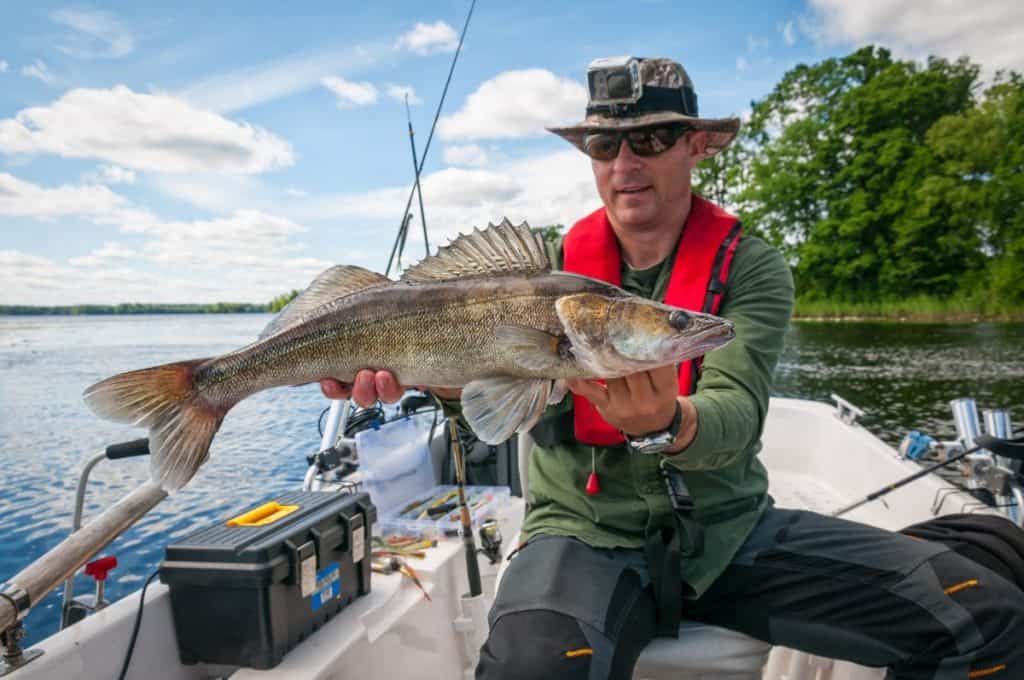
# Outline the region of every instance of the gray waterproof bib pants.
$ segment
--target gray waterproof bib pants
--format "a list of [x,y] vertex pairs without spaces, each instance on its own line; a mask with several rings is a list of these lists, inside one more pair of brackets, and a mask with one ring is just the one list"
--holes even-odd
[[[811,512],[770,508],[725,571],[702,597],[683,602],[683,618],[738,631],[770,643],[869,666],[888,667],[890,680],[1024,680],[1024,592],[1003,577],[938,544]],[[490,618],[491,633],[483,648],[476,676],[479,680],[556,678],[597,680],[630,678],[638,655],[655,634],[655,608],[641,551],[595,549],[569,537],[537,536],[512,561],[503,579]]]

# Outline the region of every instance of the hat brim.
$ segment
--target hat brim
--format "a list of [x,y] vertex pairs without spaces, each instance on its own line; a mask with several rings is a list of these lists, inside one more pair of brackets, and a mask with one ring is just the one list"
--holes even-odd
[[687,116],[676,112],[667,111],[626,118],[607,117],[598,115],[590,116],[573,126],[546,128],[551,132],[562,137],[583,152],[583,139],[586,134],[601,131],[621,131],[668,123],[683,123],[693,128],[708,133],[708,138],[705,157],[712,156],[727,147],[735,138],[739,130],[740,120],[736,117],[713,119]]

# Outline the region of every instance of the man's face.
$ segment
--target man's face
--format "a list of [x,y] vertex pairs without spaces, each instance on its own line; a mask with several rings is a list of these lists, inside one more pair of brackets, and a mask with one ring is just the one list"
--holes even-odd
[[680,218],[691,191],[691,173],[703,153],[706,142],[706,132],[689,132],[666,151],[654,156],[641,157],[634,154],[624,139],[620,145],[618,156],[608,161],[591,160],[598,190],[612,223],[617,227],[628,231],[643,232],[664,228]]

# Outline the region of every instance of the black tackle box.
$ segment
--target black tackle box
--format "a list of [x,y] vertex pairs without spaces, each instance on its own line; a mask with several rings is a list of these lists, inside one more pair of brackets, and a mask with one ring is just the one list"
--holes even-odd
[[210,663],[266,669],[278,665],[285,654],[358,597],[371,591],[370,537],[377,512],[367,493],[298,492],[278,496],[240,515],[206,528],[166,547],[160,580],[168,584],[181,661],[185,664]]

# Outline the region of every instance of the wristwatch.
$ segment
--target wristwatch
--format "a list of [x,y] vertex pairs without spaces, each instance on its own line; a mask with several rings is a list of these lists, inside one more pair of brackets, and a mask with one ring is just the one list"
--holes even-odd
[[655,454],[662,453],[670,447],[680,432],[682,421],[682,411],[679,401],[676,400],[675,414],[666,429],[636,436],[626,434],[625,439],[629,448],[638,453],[645,454]]

